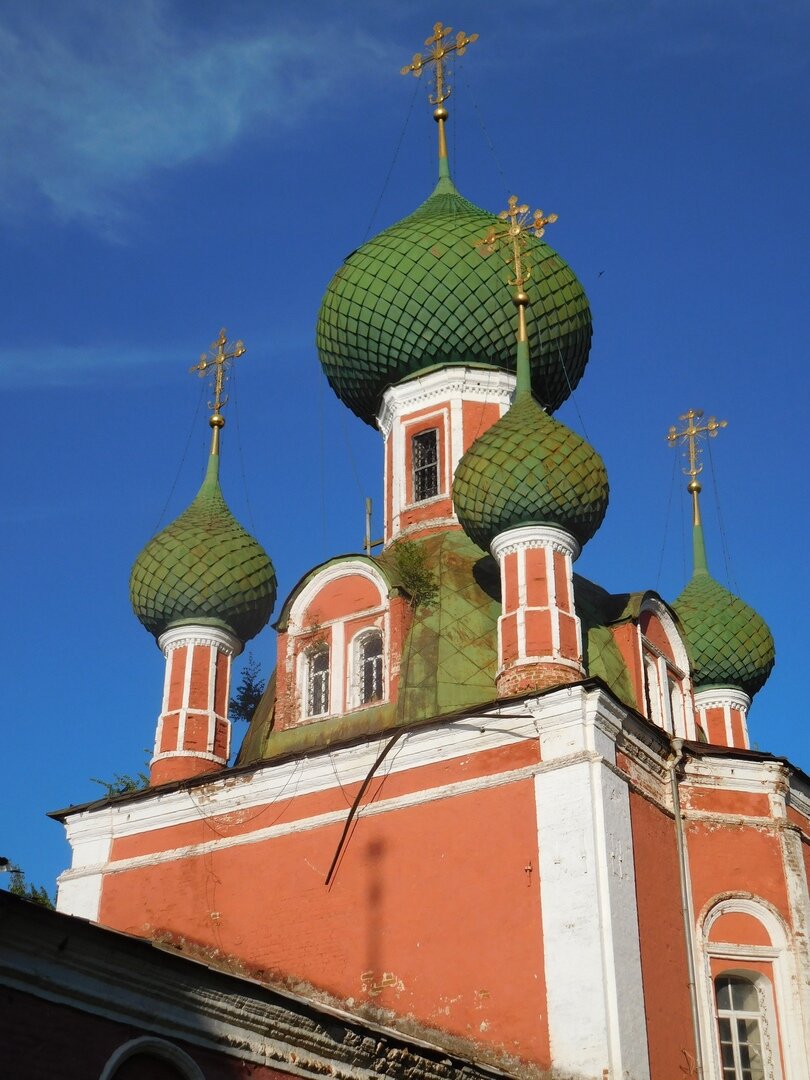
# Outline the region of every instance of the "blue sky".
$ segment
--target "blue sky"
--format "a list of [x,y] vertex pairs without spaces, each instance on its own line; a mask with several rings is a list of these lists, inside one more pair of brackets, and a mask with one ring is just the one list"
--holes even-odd
[[[248,344],[232,392],[224,438],[223,487],[235,514],[260,538],[276,563],[282,597],[310,566],[362,543],[364,496],[381,503],[381,439],[339,404],[320,372],[313,340],[319,298],[347,252],[421,203],[435,182],[435,133],[424,82],[398,75],[438,20],[481,36],[454,72],[449,141],[454,179],[469,199],[497,212],[511,193],[560,217],[547,236],[582,279],[594,309],[595,341],[584,380],[558,416],[597,446],[608,466],[612,500],[604,526],[579,559],[578,570],[614,591],[652,587],[673,600],[688,577],[687,497],[665,431],[690,406],[729,419],[707,462],[704,502],[711,569],[766,617],[777,641],[777,668],[751,709],[752,741],[810,770],[805,701],[808,509],[805,494],[807,361],[810,8],[798,0],[657,0],[484,3],[290,2],[33,0],[0,10],[0,220],[5,327],[0,344],[0,380],[5,412],[3,529],[6,575],[2,653],[12,692],[4,712],[8,763],[0,790],[0,851],[50,888],[70,857],[60,828],[44,812],[101,795],[91,780],[140,770],[152,743],[162,684],[163,657],[129,610],[127,586],[130,564],[150,535],[188,505],[201,480],[208,435],[202,386],[187,371],[223,326]],[[250,647],[268,672],[273,663],[274,633],[267,629]]]

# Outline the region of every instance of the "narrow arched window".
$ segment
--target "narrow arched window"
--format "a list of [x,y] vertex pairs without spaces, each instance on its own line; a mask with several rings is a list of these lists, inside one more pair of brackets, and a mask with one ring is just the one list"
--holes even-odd
[[307,680],[306,685],[307,707],[307,716],[314,716],[325,715],[329,710],[329,684],[330,680],[329,661],[329,651],[327,645],[319,645],[307,653]]
[[359,690],[360,704],[364,705],[383,700],[383,643],[381,631],[375,630],[367,634],[361,639],[357,657],[357,679]]
[[412,452],[412,460],[413,502],[419,502],[433,498],[439,494],[439,472],[438,433],[436,429],[431,429],[414,435],[411,442]]
[[721,1060],[722,1080],[765,1080],[766,1074],[763,1056],[762,1013],[760,998],[756,985],[749,979],[737,975],[718,977],[715,981],[715,988]]

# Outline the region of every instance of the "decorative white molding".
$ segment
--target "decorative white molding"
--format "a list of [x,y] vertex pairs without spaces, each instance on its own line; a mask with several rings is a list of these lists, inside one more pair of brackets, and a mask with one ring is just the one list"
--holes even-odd
[[581,548],[573,536],[561,528],[543,525],[529,525],[507,530],[497,535],[490,544],[490,549],[493,556],[499,563],[506,555],[533,548],[550,548],[555,551],[562,552],[574,561],[578,558]]
[[736,688],[730,687],[726,688],[713,688],[695,691],[694,696],[696,710],[706,710],[710,708],[721,708],[728,706],[740,711],[745,719],[751,704],[751,699],[748,694]]
[[168,629],[158,638],[158,645],[168,659],[168,652],[183,646],[209,646],[229,656],[236,656],[241,653],[243,645],[235,636],[222,629],[215,627],[189,624]]
[[[348,559],[330,564],[318,572],[301,590],[291,605],[289,619],[289,634],[298,634],[308,629],[303,623],[301,617],[309,605],[325,586],[344,577],[359,575],[375,585],[379,594],[379,605],[362,611],[352,613],[352,618],[369,613],[376,612],[388,604],[388,587],[382,575],[376,567],[365,561]],[[322,625],[330,625],[337,620],[325,620]]]
[[[688,676],[690,672],[690,667],[688,655],[684,641],[668,607],[663,601],[653,596],[647,596],[642,602],[639,612],[639,618],[646,612],[653,614],[661,625],[672,648],[679,676]],[[645,645],[661,655],[654,645],[645,639]]]
[[[712,961],[727,960],[729,974],[740,973],[749,976],[759,987],[772,1030],[769,1035],[771,1063],[766,1062],[766,1080],[782,1080],[779,1044],[781,1040],[786,1067],[785,1080],[808,1080],[810,1076],[810,1027],[804,1020],[800,984],[806,977],[800,979],[796,968],[795,941],[776,909],[764,899],[747,895],[716,897],[706,905],[697,920],[698,994],[704,1042],[704,1069],[706,1080],[722,1080],[722,1074],[716,1017]],[[710,942],[711,928],[719,918],[728,913],[741,913],[757,920],[767,932],[772,946],[752,946],[736,942]],[[746,963],[758,964],[768,960],[772,964],[773,984],[755,967],[746,972]]]
[[685,764],[685,784],[758,794],[783,793],[789,780],[787,766],[779,761],[768,761],[754,760],[744,757],[716,757],[701,753],[701,757],[690,757]]
[[505,371],[454,365],[442,368],[424,375],[410,378],[385,390],[376,423],[384,438],[390,434],[395,419],[401,417],[406,413],[454,398],[482,402],[496,402],[507,408],[514,394],[515,376]]

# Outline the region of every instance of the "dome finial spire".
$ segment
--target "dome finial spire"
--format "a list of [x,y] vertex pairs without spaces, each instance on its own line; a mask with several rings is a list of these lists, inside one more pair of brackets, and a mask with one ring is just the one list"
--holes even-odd
[[512,300],[518,310],[516,391],[518,395],[531,390],[531,377],[526,316],[526,308],[529,302],[526,286],[531,277],[532,270],[527,250],[529,235],[543,237],[545,225],[557,221],[557,214],[544,215],[543,210],[536,210],[531,218],[528,204],[518,205],[518,196],[512,195],[509,199],[508,209],[501,211],[498,215],[504,226],[493,226],[478,246],[484,255],[491,254],[496,248],[501,247],[514,271],[514,277],[508,283],[516,290]]
[[707,564],[700,509],[699,498],[702,486],[697,478],[704,468],[700,456],[703,450],[699,442],[703,436],[716,437],[718,431],[727,426],[727,420],[718,421],[715,417],[711,417],[701,426],[700,421],[703,416],[703,410],[690,410],[678,418],[686,423],[683,430],[678,431],[675,426],[670,427],[667,437],[668,443],[672,446],[680,444],[685,447],[684,454],[688,460],[688,466],[682,470],[690,479],[687,489],[692,496],[693,520],[693,544],[694,572],[707,572]]
[[444,61],[452,52],[462,56],[468,45],[478,40],[478,33],[468,35],[459,30],[453,43],[449,43],[444,40],[450,35],[452,28],[443,26],[440,21],[433,25],[433,35],[425,40],[425,44],[430,50],[427,54],[417,53],[410,64],[401,69],[401,75],[413,74],[417,79],[427,65],[434,64],[435,94],[429,95],[429,101],[434,107],[433,115],[438,125],[439,178],[449,178],[449,170],[445,124],[449,114],[443,104],[451,94],[451,87],[445,80]]
[[213,386],[214,400],[207,403],[212,411],[209,421],[212,431],[210,456],[214,457],[219,455],[219,433],[226,421],[220,412],[228,400],[228,396],[223,394],[225,383],[232,361],[242,356],[247,351],[242,340],[236,342],[231,351],[226,351],[227,343],[226,329],[222,328],[216,341],[212,343],[209,351],[201,354],[200,361],[189,369],[191,373],[196,373],[203,379],[213,367]]

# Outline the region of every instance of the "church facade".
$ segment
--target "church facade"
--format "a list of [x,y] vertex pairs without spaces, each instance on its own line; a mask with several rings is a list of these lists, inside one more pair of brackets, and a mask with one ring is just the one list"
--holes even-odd
[[58,812],[72,847],[72,866],[60,877],[58,909],[115,930],[240,962],[252,974],[324,994],[348,1012],[449,1041],[472,1058],[517,1076],[530,1071],[595,1080],[810,1080],[810,779],[788,762],[749,748],[746,714],[775,662],[773,640],[762,618],[711,578],[700,517],[699,446],[719,425],[691,411],[670,438],[690,451],[695,573],[679,598],[670,603],[652,591],[614,595],[574,573],[575,558],[599,528],[608,504],[608,477],[598,452],[552,416],[585,371],[592,333],[588,300],[573,271],[543,238],[550,218],[512,201],[498,217],[474,206],[455,189],[446,160],[444,58],[474,41],[438,27],[421,65],[436,64],[439,173],[436,189],[415,212],[356,250],[338,270],[321,304],[316,337],[324,373],[341,400],[384,438],[384,539],[380,551],[338,556],[304,574],[276,614],[277,667],[232,766],[229,709],[231,661],[270,618],[276,603],[276,578],[267,552],[232,518],[219,485],[223,379],[240,352],[221,335],[206,362],[216,379],[211,451],[202,488],[185,513],[143,548],[130,577],[134,611],[167,657],[149,789]]

